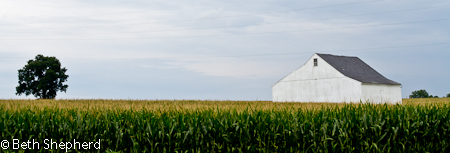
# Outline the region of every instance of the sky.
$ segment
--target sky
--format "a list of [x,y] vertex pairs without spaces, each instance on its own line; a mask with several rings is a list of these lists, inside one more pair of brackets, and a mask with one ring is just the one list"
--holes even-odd
[[226,1],[208,0],[187,1],[179,0],[166,1],[162,0],[111,0],[107,1],[69,0],[60,1],[54,0],[2,0],[0,7],[0,99],[32,99],[36,97],[15,94],[15,88],[18,84],[18,70],[37,55],[53,56],[59,59],[63,67],[68,69],[67,93],[58,92],[56,99],[190,99],[213,100],[271,100],[273,84],[303,64],[315,53],[322,53],[349,56],[357,56],[384,76],[402,84],[402,97],[408,97],[412,91],[424,89],[430,94],[441,97],[450,93],[450,16],[450,2],[446,0],[425,1],[421,0],[326,0],[318,1],[296,0],[262,0],[254,1],[230,0]]

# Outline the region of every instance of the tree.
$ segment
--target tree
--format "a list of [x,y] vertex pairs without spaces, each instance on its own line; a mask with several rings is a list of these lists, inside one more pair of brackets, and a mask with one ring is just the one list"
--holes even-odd
[[62,91],[66,92],[69,85],[63,84],[69,76],[65,74],[67,70],[66,68],[61,68],[61,64],[57,58],[53,57],[47,57],[39,54],[35,58],[35,60],[29,60],[27,64],[23,68],[18,70],[19,86],[16,87],[16,95],[20,95],[24,93],[27,96],[33,94],[36,98],[43,99],[55,99],[57,91]]
[[428,99],[429,98],[438,98],[438,96],[429,95]]
[[448,95],[447,93],[447,98],[450,98],[450,92]]
[[428,92],[426,90],[422,89],[422,90],[413,91],[411,95],[408,97],[413,98],[428,98],[429,96]]

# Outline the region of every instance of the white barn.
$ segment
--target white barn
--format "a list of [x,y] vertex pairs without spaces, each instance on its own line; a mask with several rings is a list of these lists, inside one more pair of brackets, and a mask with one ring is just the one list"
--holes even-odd
[[357,57],[341,56],[326,54],[322,54],[316,53],[303,65],[286,76],[272,86],[272,97],[274,102],[357,102],[386,103],[402,103],[401,90],[401,84],[386,78]]

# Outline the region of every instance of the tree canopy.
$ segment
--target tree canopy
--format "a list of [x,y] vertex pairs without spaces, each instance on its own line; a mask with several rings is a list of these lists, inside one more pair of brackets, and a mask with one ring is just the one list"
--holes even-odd
[[34,60],[29,60],[23,68],[18,70],[19,86],[16,87],[16,95],[24,94],[27,96],[33,94],[36,98],[43,99],[52,99],[56,97],[58,91],[62,91],[66,92],[68,85],[63,83],[66,81],[69,76],[65,74],[67,70],[66,68],[61,68],[61,64],[59,60],[55,57],[48,57],[38,54]]
[[430,97],[427,91],[423,89],[421,90],[417,90],[412,92],[412,94],[408,97],[411,98],[428,98]]

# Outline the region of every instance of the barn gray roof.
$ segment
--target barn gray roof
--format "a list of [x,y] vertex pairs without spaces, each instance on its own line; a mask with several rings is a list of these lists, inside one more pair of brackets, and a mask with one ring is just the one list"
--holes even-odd
[[401,84],[386,78],[379,73],[364,62],[357,57],[342,56],[338,56],[329,54],[321,54],[317,53],[318,57],[319,56],[329,64],[344,75],[351,78],[361,82],[363,83],[378,84],[386,84],[399,85]]

